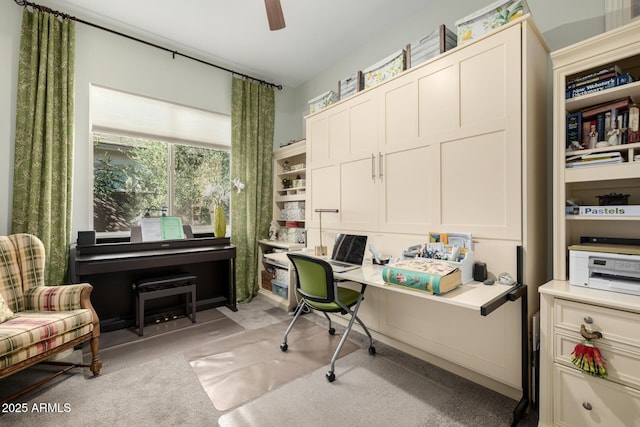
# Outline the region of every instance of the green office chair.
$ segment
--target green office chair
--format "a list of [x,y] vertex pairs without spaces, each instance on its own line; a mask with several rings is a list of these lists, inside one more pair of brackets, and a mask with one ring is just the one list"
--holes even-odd
[[361,302],[364,298],[364,292],[367,284],[363,284],[360,292],[348,288],[338,287],[333,277],[333,271],[330,265],[324,260],[294,253],[286,254],[293,264],[296,272],[296,290],[302,298],[296,309],[294,317],[284,335],[284,340],[280,347],[283,352],[288,350],[287,337],[296,321],[303,311],[311,309],[321,311],[329,322],[329,334],[334,336],[335,332],[330,318],[327,313],[333,313],[350,314],[350,320],[335,352],[332,358],[330,368],[326,375],[327,380],[332,383],[335,379],[334,366],[337,359],[355,320],[359,323],[369,338],[369,346],[368,351],[372,356],[376,353],[371,334],[357,314]]

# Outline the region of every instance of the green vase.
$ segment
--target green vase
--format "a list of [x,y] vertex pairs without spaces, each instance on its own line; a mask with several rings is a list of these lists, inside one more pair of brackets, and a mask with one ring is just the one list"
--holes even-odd
[[213,221],[214,237],[225,237],[226,233],[226,221],[224,209],[222,205],[216,205],[214,209],[213,217]]

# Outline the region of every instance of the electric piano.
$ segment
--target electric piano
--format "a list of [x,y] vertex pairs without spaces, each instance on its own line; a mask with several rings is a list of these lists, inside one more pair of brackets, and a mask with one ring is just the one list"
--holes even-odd
[[[100,319],[101,330],[106,331],[125,328],[135,325],[135,309],[132,285],[138,280],[178,274],[189,273],[196,276],[197,311],[224,305],[236,312],[236,274],[235,269],[236,247],[230,243],[230,238],[196,237],[182,240],[169,240],[146,242],[129,242],[129,238],[98,239],[96,243],[82,244],[73,243],[70,248],[69,278],[74,283],[90,283],[93,287],[91,300]],[[146,311],[151,322],[183,315],[185,305],[179,302],[179,296],[160,298],[151,302]]]

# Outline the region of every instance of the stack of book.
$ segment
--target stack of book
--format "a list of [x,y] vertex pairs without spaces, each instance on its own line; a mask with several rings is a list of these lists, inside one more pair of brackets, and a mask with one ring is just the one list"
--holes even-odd
[[567,81],[566,92],[566,99],[568,99],[611,88],[629,83],[633,81],[632,75],[622,73],[619,67],[614,65],[574,79]]
[[569,157],[566,160],[566,168],[576,167],[591,166],[595,165],[610,164],[620,163],[624,160],[619,152],[601,152],[603,153],[598,153],[578,155]]

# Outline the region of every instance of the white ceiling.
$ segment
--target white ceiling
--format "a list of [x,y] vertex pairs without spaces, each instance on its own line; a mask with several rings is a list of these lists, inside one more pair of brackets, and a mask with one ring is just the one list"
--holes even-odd
[[306,81],[366,43],[373,36],[405,20],[415,13],[428,7],[428,0],[281,0],[286,25],[285,29],[273,32],[269,29],[263,0],[50,0],[45,3],[52,8],[100,25],[133,35],[192,56],[279,84],[295,87]]

